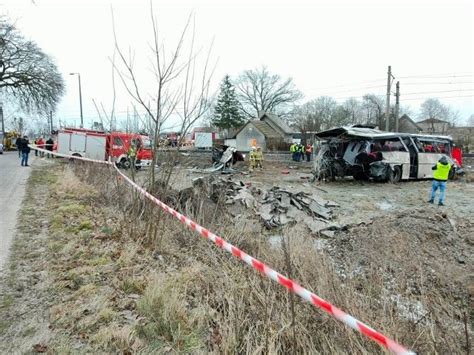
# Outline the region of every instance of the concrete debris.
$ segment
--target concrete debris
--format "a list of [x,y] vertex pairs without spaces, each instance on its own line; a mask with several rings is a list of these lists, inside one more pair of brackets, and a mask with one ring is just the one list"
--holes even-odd
[[[213,175],[204,177],[198,177],[192,180],[193,190],[208,198],[215,203],[224,203],[227,211],[234,216],[241,216],[245,210],[253,210],[259,217],[267,229],[278,228],[293,223],[304,223],[312,233],[316,234],[323,230],[341,229],[336,226],[328,222],[334,217],[331,207],[339,206],[337,204],[322,198],[315,194],[310,194],[302,191],[294,192],[275,186],[268,190],[264,190],[253,187],[249,184],[245,184],[241,181],[233,181],[232,179]],[[190,191],[182,191],[181,196],[189,195]]]
[[331,238],[334,237],[335,233],[334,231],[328,230],[323,230],[321,231],[320,232],[320,236],[327,238]]
[[328,228],[327,220],[332,219],[332,210],[326,206],[330,203],[320,198],[315,199],[313,195],[303,192],[294,193],[277,187],[274,187],[269,190],[261,194],[260,205],[258,212],[266,227],[270,229],[283,226],[291,222],[300,223],[305,223],[312,233],[318,233],[320,230]]

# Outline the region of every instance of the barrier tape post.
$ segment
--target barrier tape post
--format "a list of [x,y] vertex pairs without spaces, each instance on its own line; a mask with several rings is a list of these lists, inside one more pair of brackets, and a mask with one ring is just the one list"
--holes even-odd
[[322,310],[343,323],[374,341],[393,353],[402,355],[415,354],[401,345],[348,314],[333,305],[292,280],[279,273],[262,262],[229,243],[219,236],[213,233],[167,205],[131,180],[128,176],[121,172],[115,164],[111,162],[73,156],[51,152],[32,145],[29,146],[34,149],[41,150],[58,156],[75,159],[111,165],[113,164],[118,174],[130,184],[133,188],[191,229],[195,231],[205,238],[213,242],[218,246],[244,262],[264,275],[288,289],[310,303],[317,308]]

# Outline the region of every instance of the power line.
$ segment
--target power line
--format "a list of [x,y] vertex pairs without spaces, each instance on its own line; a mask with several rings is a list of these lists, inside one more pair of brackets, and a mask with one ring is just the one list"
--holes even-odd
[[378,85],[376,86],[369,86],[357,88],[343,90],[335,92],[326,92],[322,95],[318,95],[321,96],[328,96],[332,95],[348,93],[349,92],[360,91],[368,89],[379,88],[383,88],[386,86],[382,85]]
[[[362,98],[367,95],[365,94],[360,96],[356,95],[343,97],[331,97],[335,100],[342,100],[356,98],[354,99],[361,98]],[[370,94],[370,96],[372,96],[380,98],[384,98],[387,96],[383,95],[378,95]]]
[[470,91],[474,91],[474,88],[470,88],[472,89],[467,89],[449,90],[434,91],[420,92],[415,92],[403,94],[403,96],[408,96],[422,94],[442,93],[457,92]]
[[398,77],[398,79],[417,78],[427,78],[425,79],[434,78],[432,79],[441,78],[454,78],[471,77],[474,75],[471,73],[472,74],[454,75],[422,75],[406,76],[402,76]]
[[464,82],[421,82],[415,83],[417,82],[412,82],[404,83],[404,85],[445,85],[470,84],[474,84],[474,82],[472,81],[468,81]]
[[[437,96],[433,98],[441,99],[458,98],[470,98],[468,97],[474,98],[474,95],[462,95],[458,96]],[[424,100],[427,98],[425,97],[420,97],[416,98],[412,98],[404,99],[404,101],[417,100]]]
[[[408,76],[397,77],[398,79],[415,78],[428,78],[426,79],[435,78],[433,79],[440,78],[465,77],[471,77],[474,75],[470,72],[461,72],[459,73],[455,73],[433,74],[427,74]],[[376,79],[371,79],[366,81],[356,82],[344,84],[328,86],[323,87],[306,89],[306,91],[319,91],[328,89],[349,87],[351,86],[358,85],[356,86],[378,82],[382,82],[386,80],[385,78],[378,78]]]
[[320,91],[328,89],[332,89],[348,87],[356,85],[358,86],[361,85],[369,84],[382,81],[386,80],[382,78],[381,78],[380,79],[368,80],[369,81],[357,82],[351,83],[338,85],[315,88],[306,89],[306,91]]

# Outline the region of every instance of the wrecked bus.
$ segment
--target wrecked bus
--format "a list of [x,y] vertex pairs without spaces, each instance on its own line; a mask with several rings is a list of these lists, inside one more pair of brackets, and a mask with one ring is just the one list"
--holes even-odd
[[362,126],[354,126],[329,129],[315,134],[319,140],[319,148],[313,164],[313,172],[316,179],[328,179],[333,180],[337,177],[353,176],[357,180],[364,180],[373,179],[377,181],[386,181],[397,182],[401,180],[433,178],[432,166],[445,154],[453,167],[449,175],[452,179],[459,164],[452,157],[453,144],[451,138],[447,136],[441,136],[386,132]]

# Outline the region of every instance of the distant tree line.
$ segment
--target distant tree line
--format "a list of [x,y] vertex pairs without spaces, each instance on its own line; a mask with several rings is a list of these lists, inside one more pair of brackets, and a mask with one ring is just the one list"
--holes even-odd
[[[303,103],[299,103],[304,96],[295,86],[291,78],[283,79],[279,75],[270,73],[266,67],[258,69],[245,71],[233,81],[227,74],[221,84],[219,94],[215,103],[212,107],[210,118],[211,125],[223,129],[237,128],[250,119],[256,119],[261,112],[271,112],[285,119],[297,130],[303,133],[308,132],[315,132],[338,126],[358,124],[374,125],[383,129],[385,125],[385,111],[386,103],[384,95],[366,94],[361,99],[350,98],[341,103],[329,96],[321,96]],[[439,119],[454,124],[458,118],[458,113],[437,99],[429,98],[421,105],[419,114],[415,117],[419,120],[430,119]],[[395,105],[391,105],[389,112],[390,127],[394,127]],[[399,109],[399,116],[412,114],[408,107],[402,105]]]

